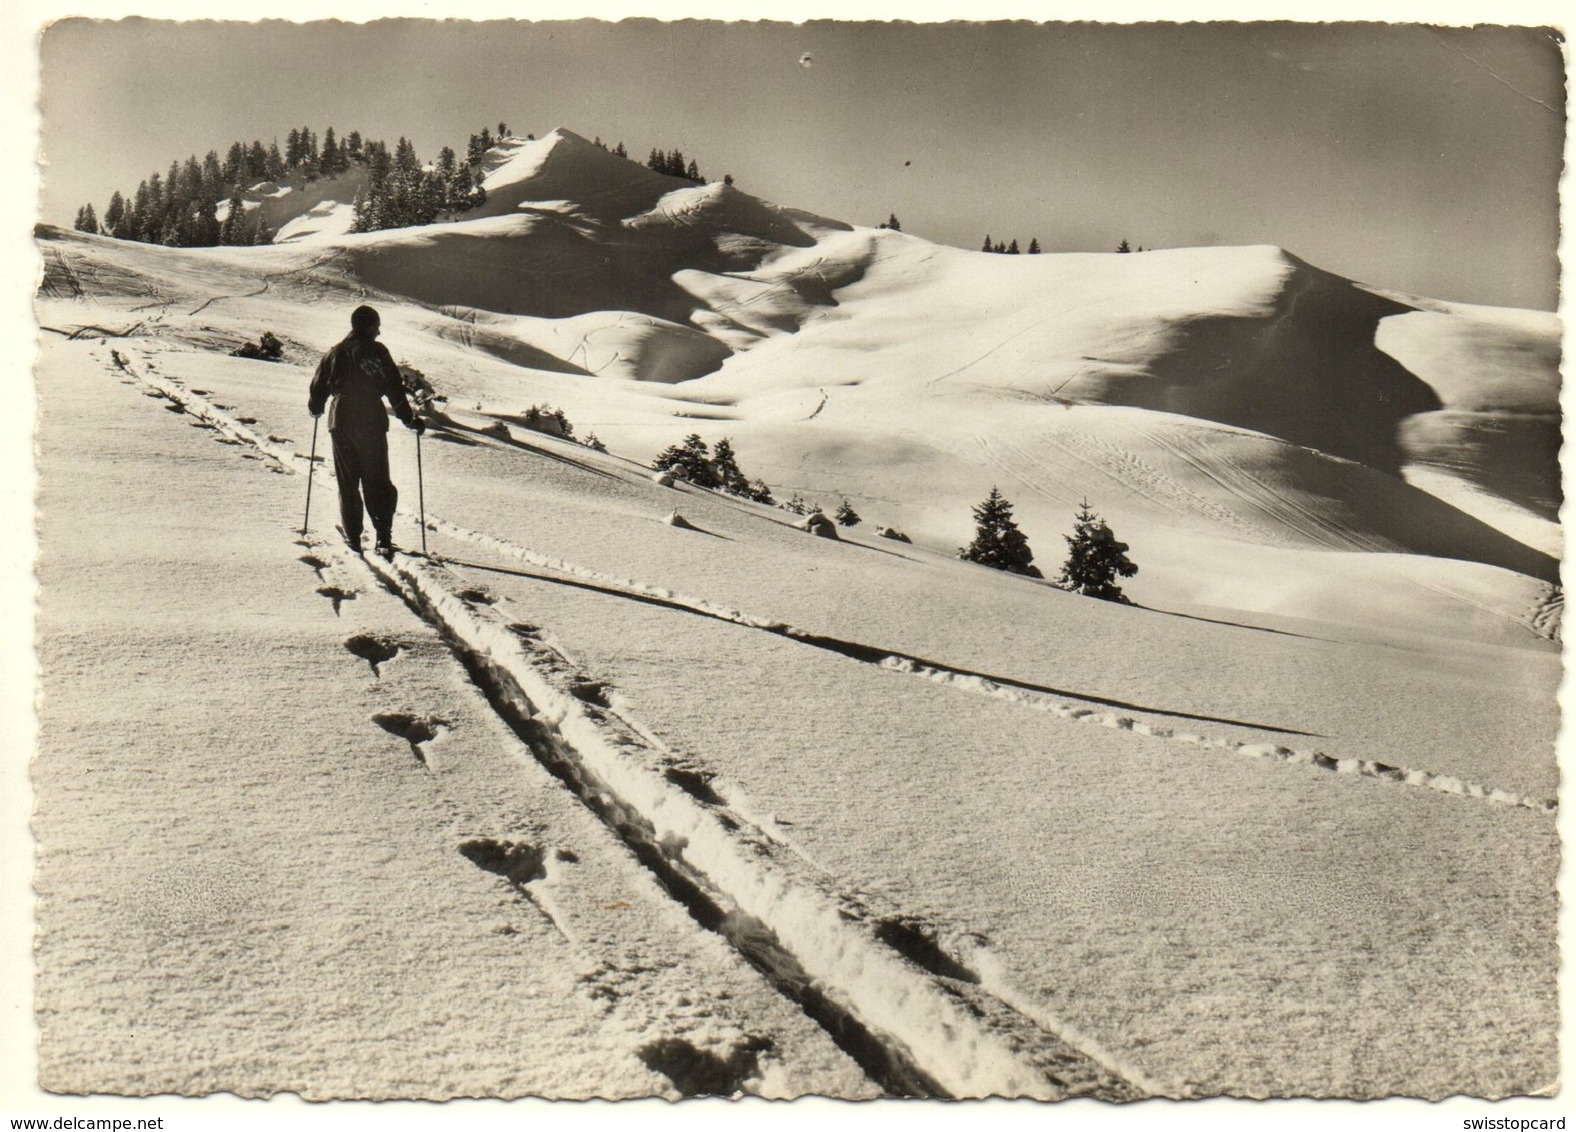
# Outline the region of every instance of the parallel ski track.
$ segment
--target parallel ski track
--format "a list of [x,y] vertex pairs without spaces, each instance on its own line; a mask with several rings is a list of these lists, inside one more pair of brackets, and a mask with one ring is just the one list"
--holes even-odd
[[[815,647],[826,648],[854,660],[963,691],[1005,701],[1071,721],[1142,734],[1187,745],[1232,751],[1245,756],[1307,766],[1328,772],[1429,789],[1547,813],[1556,812],[1557,801],[1522,795],[1439,773],[1353,757],[1337,758],[1319,751],[1195,734],[1088,706],[1098,700],[1070,704],[1048,694],[871,647],[846,645],[779,621],[759,617],[634,580],[616,577],[531,550],[428,514],[428,529],[534,566],[585,579],[638,598],[681,607],[694,613],[781,636]],[[1161,709],[1134,709],[1146,715],[1178,715]]]
[[[441,565],[400,554],[393,562],[358,558],[366,570],[442,633],[497,711],[545,765],[627,843],[646,867],[706,926],[718,932],[820,1023],[890,1091],[907,1095],[1063,1099],[1079,1095],[1119,1101],[1182,1094],[1184,1085],[1157,1081],[1053,1015],[1006,982],[992,956],[978,944],[953,947],[982,968],[977,972],[920,929],[924,944],[911,951],[881,938],[897,924],[914,933],[910,921],[890,914],[873,923],[859,900],[839,894],[792,851],[721,803],[685,788],[663,771],[663,751],[613,713],[554,683],[548,672],[565,667],[560,654],[515,632],[502,613],[459,597],[464,585]],[[305,457],[259,435],[182,384],[121,360],[118,369],[223,435],[253,447],[286,471],[297,472]],[[354,569],[349,553],[317,540],[300,540],[341,569]],[[932,951],[945,957],[938,973],[926,959]],[[428,517],[433,530],[459,529]]]
[[[1271,743],[1252,743],[1182,731],[1088,705],[1103,702],[1094,698],[1072,704],[1040,691],[1008,685],[977,674],[936,665],[914,657],[866,646],[849,647],[778,620],[760,617],[643,582],[611,575],[560,559],[463,526],[428,513],[427,529],[525,563],[591,581],[637,598],[652,599],[699,614],[835,651],[853,660],[975,694],[1002,700],[1071,721],[1130,731],[1186,745],[1232,751],[1248,757],[1301,765],[1332,773],[1421,788],[1546,813],[1557,812],[1557,800],[1534,797],[1445,774],[1357,757],[1335,757],[1318,750],[1293,748]],[[255,446],[288,467],[305,458],[287,448],[265,440],[207,401],[165,378],[128,370],[133,376],[226,435]],[[1160,709],[1136,708],[1138,714],[1179,715]]]

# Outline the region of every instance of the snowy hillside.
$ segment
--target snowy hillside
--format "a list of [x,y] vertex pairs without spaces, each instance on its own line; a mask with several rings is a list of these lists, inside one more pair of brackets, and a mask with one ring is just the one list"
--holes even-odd
[[[48,1089],[448,1097],[723,1092],[953,1095],[1500,1095],[1547,1090],[1556,1079],[1556,688],[1559,677],[1557,319],[1376,292],[1268,247],[1009,257],[963,252],[663,176],[562,131],[492,153],[484,214],[459,222],[250,248],[172,249],[40,229],[41,751],[37,764],[40,1067]],[[384,342],[448,398],[425,441],[390,435],[401,504],[393,563],[351,556],[332,538],[333,479],[320,463],[304,537],[310,368],[366,300],[382,311]],[[999,485],[1052,579],[1081,498],[1107,517],[1141,567],[1123,607],[956,560],[974,505]],[[829,507],[847,497],[867,522],[820,540],[771,507],[651,477],[650,457],[689,434],[730,439],[748,476]],[[522,428],[524,409],[549,403],[607,453]],[[282,365],[227,356],[266,329],[285,342]]]

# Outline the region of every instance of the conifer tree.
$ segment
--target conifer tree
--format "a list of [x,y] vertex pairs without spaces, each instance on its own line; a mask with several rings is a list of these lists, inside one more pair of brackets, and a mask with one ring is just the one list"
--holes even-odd
[[716,442],[711,460],[711,467],[721,489],[731,494],[749,496],[749,482],[740,469],[729,438],[723,437]]
[[75,230],[91,234],[99,234],[99,227],[92,204],[88,203],[79,209],[74,226]]
[[201,192],[206,199],[217,201],[226,183],[218,156],[216,151],[211,150],[205,155],[202,165],[202,179]]
[[623,158],[627,158],[628,154],[624,143],[620,140],[616,145],[613,150],[614,155]]
[[1016,255],[1020,254],[1020,251],[1016,237],[1010,243],[1006,250],[1006,254]]
[[1027,250],[1027,254],[1034,255],[1041,254],[1041,248],[1036,236],[1031,241]]
[[268,177],[268,155],[260,140],[254,140],[247,152],[245,183],[249,186],[263,180]]
[[507,125],[503,122],[499,122],[497,129],[497,137],[500,142],[508,136],[508,130]]
[[719,486],[716,472],[712,464],[708,447],[698,434],[690,434],[681,445],[671,446],[656,457],[652,466],[658,470],[671,471],[697,486],[710,488]]
[[237,141],[232,144],[221,167],[221,182],[227,184],[238,184],[245,178],[246,164],[246,148],[243,143]]
[[1085,498],[1075,518],[1074,534],[1063,536],[1069,547],[1068,556],[1056,585],[1063,590],[1115,602],[1129,602],[1116,582],[1117,577],[1133,577],[1139,568],[1127,558],[1128,544],[1117,541],[1110,529],[1091,508]]
[[1004,242],[998,241],[993,250],[996,254],[1006,254],[1006,246]]
[[1119,253],[1130,253],[1132,250],[1126,238],[1124,237],[1116,250]]
[[684,175],[687,179],[697,183],[702,183],[704,179],[699,171],[697,163],[695,159],[691,159],[685,168]]
[[972,510],[977,529],[973,542],[959,550],[959,558],[1001,570],[1038,578],[1044,576],[1033,564],[1033,555],[1026,538],[1013,520],[1011,506],[994,485],[988,497]]
[[229,199],[227,214],[220,227],[219,241],[221,245],[232,246],[248,242],[241,237],[244,231],[242,221],[244,214],[244,204],[240,188],[236,186]]
[[848,527],[858,525],[862,520],[845,497],[836,512],[834,517],[839,524]]
[[987,232],[981,251],[987,253],[994,252],[995,248],[990,236]]
[[318,168],[321,174],[328,177],[336,177],[341,171],[341,158],[338,144],[333,127],[329,126],[325,132]]
[[113,192],[103,217],[103,229],[105,234],[120,238],[125,221],[126,207],[124,199],[118,190]]

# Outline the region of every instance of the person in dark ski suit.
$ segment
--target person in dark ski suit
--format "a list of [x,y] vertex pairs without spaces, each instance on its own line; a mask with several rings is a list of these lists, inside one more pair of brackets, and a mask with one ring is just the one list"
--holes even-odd
[[381,318],[371,306],[361,306],[351,313],[351,333],[324,355],[311,382],[308,407],[314,419],[322,414],[326,406],[340,500],[342,534],[352,549],[360,552],[363,523],[363,499],[376,533],[376,549],[385,555],[392,554],[391,529],[399,492],[389,477],[387,437],[389,415],[383,404],[384,398],[402,423],[420,435],[426,426],[413,412],[406,397],[402,378],[387,348],[377,340]]

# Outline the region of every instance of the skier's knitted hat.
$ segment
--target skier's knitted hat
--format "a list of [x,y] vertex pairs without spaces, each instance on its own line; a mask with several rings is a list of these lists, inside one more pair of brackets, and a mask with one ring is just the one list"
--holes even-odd
[[351,315],[351,324],[353,331],[362,332],[380,325],[380,317],[375,309],[369,306],[363,305],[356,308]]

